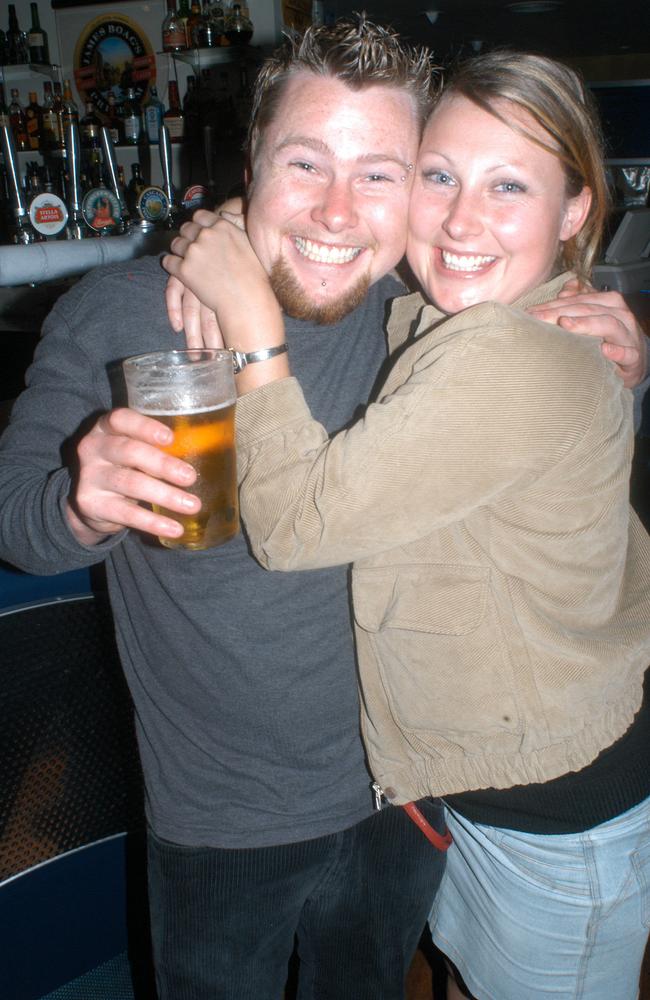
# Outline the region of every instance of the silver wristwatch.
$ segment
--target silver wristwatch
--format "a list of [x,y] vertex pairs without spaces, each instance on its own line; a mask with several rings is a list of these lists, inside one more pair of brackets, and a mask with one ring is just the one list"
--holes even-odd
[[248,364],[267,360],[284,353],[287,351],[287,343],[273,347],[246,353],[237,350],[233,348],[229,349],[233,357],[234,373],[239,374]]

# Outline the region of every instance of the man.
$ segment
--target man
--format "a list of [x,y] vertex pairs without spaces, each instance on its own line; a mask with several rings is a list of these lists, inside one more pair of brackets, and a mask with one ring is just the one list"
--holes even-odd
[[[300,958],[300,996],[338,999],[401,998],[405,976],[439,880],[443,859],[402,809],[376,811],[359,733],[355,667],[345,570],[334,569],[277,580],[256,566],[242,536],[220,548],[197,553],[163,549],[151,537],[178,534],[178,523],[139,505],[153,501],[178,512],[193,508],[193,469],[157,448],[168,439],[161,424],[115,405],[110,384],[123,356],[182,346],[165,318],[165,276],[157,260],[147,259],[90,273],[55,306],[0,450],[0,555],[31,572],[50,573],[105,560],[120,652],[135,705],[150,832],[150,898],[155,962],[160,998],[280,1000],[296,936]],[[385,351],[382,329],[386,301],[402,289],[387,275],[403,255],[410,175],[431,90],[429,59],[406,50],[394,35],[357,19],[310,35],[299,49],[267,64],[257,122],[250,220],[270,268],[280,246],[291,255],[281,273],[288,312],[292,354],[316,410],[332,431],[344,425],[369,394]],[[287,243],[284,220],[309,217],[311,197],[334,158],[338,173],[309,226]],[[430,823],[439,825],[439,808],[428,801],[420,806]],[[273,187],[280,157],[288,177]],[[269,136],[274,145],[273,163],[262,154]]]
[[[280,998],[295,935],[300,957],[300,996],[355,1000],[402,997],[404,978],[440,876],[443,857],[403,811],[390,807],[374,814],[360,736],[346,574],[336,569],[278,576],[264,573],[248,555],[244,538],[199,554],[163,549],[150,541],[151,535],[179,535],[179,524],[140,505],[153,502],[178,512],[195,509],[192,468],[158,450],[172,435],[160,424],[125,408],[112,409],[111,364],[128,355],[181,345],[167,322],[163,296],[166,277],[150,259],[89,274],[55,307],[0,450],[0,555],[31,571],[49,573],[105,559],[120,651],[136,708],[150,831],[150,895],[155,958],[160,998]],[[292,363],[314,412],[332,432],[346,423],[371,391],[385,351],[381,329],[387,300],[403,289],[388,273],[404,254],[407,200],[422,120],[431,94],[428,59],[405,50],[394,35],[357,18],[308,33],[301,43],[267,63],[258,86],[251,150],[252,179],[246,216],[251,239],[284,302]],[[419,803],[433,826],[441,820],[435,803]],[[67,445],[78,431],[76,450]]]

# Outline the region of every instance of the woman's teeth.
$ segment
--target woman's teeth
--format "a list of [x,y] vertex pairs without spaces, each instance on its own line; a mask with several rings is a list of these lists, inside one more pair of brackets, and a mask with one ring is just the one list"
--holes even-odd
[[495,261],[497,257],[491,256],[465,255],[458,255],[442,250],[441,253],[443,263],[445,267],[451,270],[467,272],[480,270],[487,265]]
[[335,264],[340,264],[347,263],[355,259],[362,251],[362,247],[339,247],[317,243],[298,237],[294,237],[294,243],[298,251],[310,260],[318,263]]

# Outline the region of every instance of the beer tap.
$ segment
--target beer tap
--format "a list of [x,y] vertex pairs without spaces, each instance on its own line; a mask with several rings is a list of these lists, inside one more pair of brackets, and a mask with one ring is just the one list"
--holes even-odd
[[208,124],[203,126],[204,154],[206,167],[207,185],[210,198],[213,204],[216,204],[216,188],[214,176],[214,145],[213,141],[214,137],[214,129],[212,125]]
[[83,218],[80,176],[81,159],[80,154],[79,129],[76,123],[71,122],[66,126],[65,143],[69,182],[69,221],[67,231],[68,238],[79,239],[86,237],[90,234]]
[[123,233],[128,231],[130,223],[130,214],[127,207],[124,192],[119,181],[117,164],[114,147],[109,128],[102,125],[101,132],[101,139],[104,162],[109,181],[110,187],[119,204],[121,217],[118,231]]
[[177,224],[180,208],[176,200],[172,179],[172,164],[171,143],[168,128],[163,124],[159,131],[159,149],[162,173],[163,177],[163,189],[169,201],[169,213],[166,220],[166,226],[171,229],[175,228]]
[[0,136],[6,169],[13,222],[13,242],[25,245],[33,243],[36,239],[36,235],[30,221],[21,186],[15,145],[10,125],[4,123],[0,128]]

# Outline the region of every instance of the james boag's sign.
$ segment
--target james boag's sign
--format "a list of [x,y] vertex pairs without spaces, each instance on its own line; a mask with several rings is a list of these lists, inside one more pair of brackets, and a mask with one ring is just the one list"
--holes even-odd
[[141,104],[146,96],[149,84],[155,82],[156,68],[154,51],[144,30],[134,21],[123,15],[115,13],[106,13],[98,17],[84,27],[77,43],[74,56],[74,74],[78,92],[83,95],[85,101],[92,101],[98,113],[106,117],[108,110],[108,96],[112,94],[118,107],[125,100],[127,88],[134,88],[136,101]]

